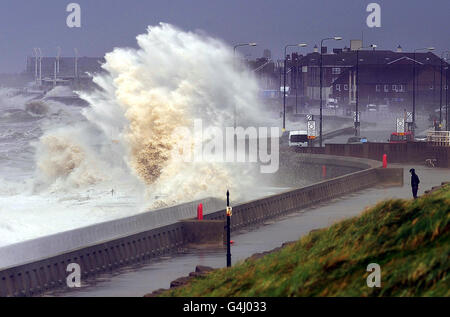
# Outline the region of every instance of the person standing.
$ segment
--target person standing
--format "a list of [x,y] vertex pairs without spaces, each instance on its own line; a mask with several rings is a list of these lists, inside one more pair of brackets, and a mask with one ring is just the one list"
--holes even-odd
[[411,181],[412,193],[415,200],[417,197],[418,188],[420,181],[418,176],[415,172],[415,170],[413,167],[412,169],[410,169],[411,177]]

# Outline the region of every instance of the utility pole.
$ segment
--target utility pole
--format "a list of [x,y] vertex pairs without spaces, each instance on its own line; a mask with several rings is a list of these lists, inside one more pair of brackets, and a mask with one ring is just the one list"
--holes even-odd
[[297,53],[296,62],[296,70],[295,74],[296,74],[295,78],[296,92],[296,97],[295,101],[296,107],[296,115],[298,112],[298,77],[299,79],[298,72],[298,64],[299,56]]
[[[287,48],[290,47],[305,47],[308,45],[304,43],[299,43],[301,44],[289,44],[285,46],[284,51],[284,76],[283,95],[283,123],[282,132],[285,132],[286,111],[286,83],[287,63]],[[292,87],[292,82],[291,85]]]
[[416,52],[420,50],[426,50],[430,51],[434,50],[434,47],[429,47],[427,48],[422,48],[416,49],[414,50],[413,59],[413,95],[412,124],[412,129],[413,135],[415,135],[416,115]]
[[363,46],[357,49],[356,52],[357,59],[356,66],[356,92],[355,121],[354,125],[355,127],[355,136],[359,135],[360,124],[359,117],[359,89],[360,91],[359,82],[359,51],[362,49],[366,48],[370,48],[374,49],[378,46],[374,44],[369,45],[371,46],[363,47]]
[[[442,114],[443,96],[443,87],[442,89],[443,83],[443,68],[444,54],[448,54],[450,51],[444,51],[443,53],[442,51],[440,62],[440,117],[439,122],[441,127],[442,123]],[[447,128],[447,124],[446,122],[446,126]]]
[[[448,122],[448,86],[449,66],[447,66],[445,74],[445,131],[448,131],[450,127],[449,123]],[[447,55],[447,61],[448,59],[448,53]]]
[[320,143],[320,147],[322,147],[323,123],[323,99],[322,94],[323,76],[322,72],[323,62],[322,56],[324,55],[322,54],[323,48],[323,42],[327,40],[334,40],[339,41],[337,40],[342,40],[342,37],[329,37],[331,38],[326,38],[321,40],[320,53]]

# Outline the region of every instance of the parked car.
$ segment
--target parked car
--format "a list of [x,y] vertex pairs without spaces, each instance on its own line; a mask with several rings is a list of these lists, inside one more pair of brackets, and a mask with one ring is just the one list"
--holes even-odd
[[347,144],[360,144],[367,143],[368,141],[366,137],[353,136],[355,137],[350,137],[347,142]]
[[409,131],[404,133],[399,133],[395,132],[391,134],[389,141],[389,143],[405,143],[413,141],[414,138],[412,133],[413,132]]
[[427,142],[427,136],[425,135],[418,135],[414,137],[414,141],[419,142]]

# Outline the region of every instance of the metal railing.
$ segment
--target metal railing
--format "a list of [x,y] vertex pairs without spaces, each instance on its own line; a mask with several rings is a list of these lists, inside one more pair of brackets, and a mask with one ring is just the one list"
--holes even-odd
[[427,142],[433,146],[437,146],[450,147],[450,131],[429,131],[427,135]]

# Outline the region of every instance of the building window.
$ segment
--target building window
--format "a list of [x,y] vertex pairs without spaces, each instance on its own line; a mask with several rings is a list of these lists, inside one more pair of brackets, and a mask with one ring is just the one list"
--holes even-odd
[[405,90],[404,91],[404,86],[402,85],[397,86],[399,87],[398,90],[399,88],[399,92],[404,92]]
[[389,92],[389,85],[384,85],[384,92]]
[[392,90],[396,92],[398,92],[398,90],[397,85],[392,85]]
[[376,85],[376,92],[380,92],[381,90],[381,89],[380,85]]
[[339,75],[341,73],[341,69],[339,68],[332,68],[332,74],[335,75]]
[[336,86],[336,91],[341,91],[341,89],[340,84],[336,84],[335,88]]
[[344,90],[348,91],[346,90],[348,90],[348,85],[346,83],[344,86]]

